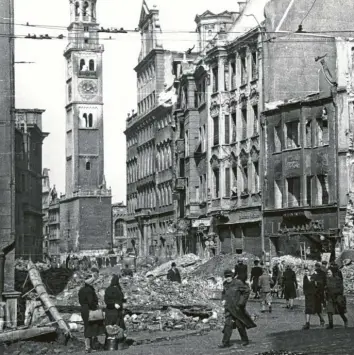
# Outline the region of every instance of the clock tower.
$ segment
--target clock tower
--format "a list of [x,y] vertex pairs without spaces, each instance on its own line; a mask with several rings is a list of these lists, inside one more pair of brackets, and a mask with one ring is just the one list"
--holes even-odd
[[69,42],[65,50],[64,55],[66,62],[66,176],[65,196],[61,199],[60,217],[61,228],[62,252],[86,252],[110,248],[112,243],[111,226],[111,191],[107,189],[104,174],[103,106],[102,87],[102,56],[104,48],[99,42],[98,24],[96,20],[96,0],[70,0],[70,14],[71,22],[68,28],[68,36]]

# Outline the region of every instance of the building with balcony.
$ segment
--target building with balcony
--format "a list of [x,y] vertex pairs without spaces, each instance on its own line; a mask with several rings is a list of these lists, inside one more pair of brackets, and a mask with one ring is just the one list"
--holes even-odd
[[43,234],[42,205],[42,145],[44,138],[49,134],[42,132],[42,114],[45,110],[32,109],[15,109],[15,149],[16,157],[15,161],[16,185],[16,196],[15,200],[16,214],[16,257],[21,257],[25,259],[31,258],[34,261],[42,260]]
[[[148,1],[144,1],[141,12],[139,27],[141,31],[142,43],[138,66],[134,67],[137,74],[138,93],[137,102],[138,112],[128,115],[125,133],[127,144],[127,230],[128,238],[133,239],[138,247],[140,256],[154,255],[164,257],[177,252],[177,246],[175,238],[175,216],[172,191],[175,177],[175,173],[172,167],[173,162],[174,146],[173,138],[174,132],[173,106],[176,100],[173,71],[182,61],[190,43],[181,41],[182,50],[166,47],[159,20],[159,8]],[[172,45],[177,45],[180,35],[168,33],[167,37]],[[171,37],[175,37],[176,41],[171,41]]]

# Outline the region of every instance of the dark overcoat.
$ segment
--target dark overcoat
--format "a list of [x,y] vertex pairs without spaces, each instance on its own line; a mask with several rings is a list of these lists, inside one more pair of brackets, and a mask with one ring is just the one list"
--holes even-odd
[[297,296],[296,292],[297,286],[297,282],[296,275],[294,271],[290,269],[286,269],[283,274],[283,280],[284,298],[287,300],[291,299],[295,299]]
[[83,320],[84,326],[84,337],[87,338],[95,337],[102,334],[105,334],[106,330],[103,321],[89,322],[89,314],[90,310],[98,310],[98,299],[94,288],[90,285],[85,284],[79,291],[78,296],[81,307],[81,315]]
[[305,275],[303,279],[303,290],[305,298],[305,314],[309,314],[309,315],[321,313],[322,311],[322,306],[321,297],[320,286],[317,285],[313,277],[308,277]]
[[327,277],[327,281],[325,290],[327,301],[327,313],[338,314],[342,313],[346,313],[346,299],[344,293],[343,280],[337,276]]
[[168,271],[167,278],[170,281],[181,283],[181,277],[178,269],[176,267],[174,271],[172,268]]
[[[124,299],[124,295],[120,287],[121,286],[109,286],[105,292],[104,300],[106,304],[105,321],[105,325],[117,325],[121,328],[125,330],[126,328],[124,321],[123,306]],[[118,309],[114,308],[116,303],[121,307]]]
[[263,273],[263,269],[259,266],[254,266],[251,270],[251,274],[252,288],[253,292],[257,292],[259,289],[259,278]]
[[243,280],[245,282],[247,280],[248,276],[248,268],[246,264],[237,264],[235,267],[235,276],[237,276],[237,278]]
[[249,314],[246,309],[246,304],[250,294],[250,290],[249,286],[242,281],[238,279],[234,279],[229,283],[224,281],[224,287],[222,295],[222,299],[225,300],[225,311],[230,313],[234,319],[242,323],[248,329],[256,327],[256,325]]

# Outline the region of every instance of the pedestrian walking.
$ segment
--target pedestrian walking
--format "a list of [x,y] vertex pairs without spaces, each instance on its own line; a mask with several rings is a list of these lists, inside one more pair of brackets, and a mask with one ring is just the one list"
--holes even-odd
[[278,284],[281,290],[280,298],[284,298],[284,293],[283,280],[283,276],[285,269],[285,262],[283,259],[279,265],[279,271]]
[[303,290],[305,298],[305,319],[306,323],[303,327],[304,330],[310,329],[310,323],[311,315],[317,314],[319,317],[321,326],[324,326],[325,322],[322,316],[322,304],[321,299],[322,285],[318,284],[313,276],[311,276],[310,270],[305,266],[305,274],[303,280]]
[[239,258],[235,267],[235,277],[236,277],[246,282],[246,281],[248,277],[248,268],[246,264],[244,264],[243,259]]
[[284,297],[286,300],[286,308],[291,309],[293,309],[294,304],[294,300],[298,294],[296,293],[298,286],[295,272],[292,270],[290,265],[287,265],[285,270],[283,274],[283,279]]
[[346,311],[346,298],[344,294],[343,280],[337,275],[333,275],[333,273],[329,268],[327,271],[327,281],[325,290],[327,299],[327,304],[328,324],[327,329],[333,329],[333,315],[340,315],[344,323],[344,326],[347,327],[348,325],[348,320],[345,315]]
[[226,348],[231,346],[230,341],[232,335],[233,329],[237,328],[241,338],[243,346],[249,345],[249,341],[246,329],[250,329],[256,327],[256,325],[249,314],[246,310],[246,306],[250,293],[250,289],[248,285],[240,279],[236,278],[233,279],[233,272],[230,270],[225,270],[224,275],[225,280],[223,284],[222,300],[225,310],[225,326],[224,324],[222,343],[218,346],[221,348]]
[[250,280],[252,284],[252,289],[255,295],[254,297],[255,299],[259,299],[259,283],[258,285],[259,278],[263,273],[263,271],[261,267],[259,265],[259,260],[257,259],[255,260],[254,261],[254,266],[251,270],[251,276]]
[[172,268],[168,271],[167,278],[169,281],[181,283],[181,277],[179,271],[176,266],[176,263],[174,262],[172,262],[171,267]]
[[319,291],[321,296],[321,301],[323,308],[326,308],[326,302],[325,291],[326,281],[327,279],[326,272],[323,271],[322,266],[319,262],[316,262],[315,265],[315,274],[312,276],[317,280],[315,280],[321,287],[322,284],[322,288],[320,287]]
[[263,274],[261,275],[259,279],[259,283],[261,302],[261,312],[265,312],[266,311],[266,307],[268,307],[268,310],[270,314],[272,310],[272,299],[271,288],[273,284],[273,280],[271,275],[269,274],[269,270],[265,268],[263,270]]
[[95,291],[94,287],[91,285],[94,283],[95,277],[91,275],[85,279],[85,283],[83,287],[79,290],[78,296],[81,309],[81,315],[83,320],[84,326],[85,350],[88,354],[95,348],[98,343],[97,336],[104,334],[106,332],[103,320],[93,321],[89,321],[89,315],[90,311],[98,310],[98,298]]

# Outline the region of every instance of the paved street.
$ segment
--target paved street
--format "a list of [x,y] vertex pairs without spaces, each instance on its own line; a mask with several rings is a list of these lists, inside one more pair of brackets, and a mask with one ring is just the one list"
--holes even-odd
[[[260,314],[256,322],[258,327],[249,331],[249,335],[251,342],[249,346],[245,348],[240,345],[238,333],[233,332],[233,346],[228,349],[218,349],[217,345],[221,342],[221,331],[214,331],[206,334],[135,346],[133,346],[123,351],[125,355],[169,355],[174,354],[185,355],[238,354],[251,355],[269,350],[284,350],[309,354],[336,354],[346,355],[353,354],[354,340],[353,334],[354,314],[354,309],[353,304],[349,306],[348,316],[349,320],[349,328],[345,330],[339,316],[335,318],[335,329],[331,330],[324,329],[320,327],[318,318],[314,318],[312,329],[306,331],[300,330],[304,322],[303,305],[301,301],[297,301],[296,308],[292,311],[288,310],[284,308],[284,301],[276,301],[274,304],[274,309],[272,313]],[[248,308],[251,313],[259,311],[259,304],[252,300],[249,304]],[[97,355],[104,354],[116,354],[116,352],[96,352]]]

